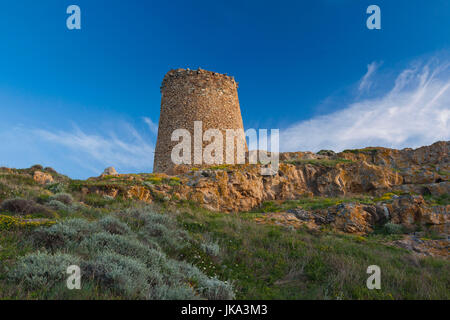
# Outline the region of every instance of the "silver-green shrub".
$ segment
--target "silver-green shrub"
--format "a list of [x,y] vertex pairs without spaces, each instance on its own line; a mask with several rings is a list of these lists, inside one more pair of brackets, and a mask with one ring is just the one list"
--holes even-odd
[[383,227],[383,229],[384,233],[389,234],[401,234],[405,232],[405,228],[400,224],[396,224],[388,222]]
[[52,208],[53,209],[58,211],[62,211],[71,212],[72,210],[72,209],[70,205],[67,205],[60,201],[53,199],[55,200],[50,200],[47,205],[47,206]]
[[164,263],[165,257],[163,253],[140,242],[135,238],[112,234],[104,232],[93,234],[87,237],[80,243],[80,247],[90,253],[95,253],[107,250],[142,261],[148,265],[160,265]]
[[27,289],[31,290],[47,288],[51,287],[67,279],[67,268],[72,265],[79,265],[80,261],[78,257],[66,254],[57,253],[53,255],[47,253],[37,252],[21,258],[16,264],[14,268],[8,273],[8,277],[10,280],[22,283]]
[[211,242],[207,242],[205,243],[201,243],[201,249],[207,254],[213,257],[218,257],[220,253],[220,248],[218,244],[219,243]]
[[73,198],[71,194],[65,193],[57,193],[57,194],[50,196],[49,200],[56,200],[65,204],[65,205],[69,205],[73,203]]
[[58,249],[73,248],[87,236],[98,231],[97,227],[93,224],[83,219],[69,219],[49,227],[41,227],[35,230],[32,236],[32,241],[36,247],[42,247],[54,251]]
[[100,228],[112,234],[124,235],[131,234],[131,230],[129,226],[125,223],[116,218],[111,216],[108,216],[103,218],[97,222]]
[[98,254],[91,260],[82,264],[82,269],[86,276],[98,282],[108,288],[120,294],[124,294],[127,299],[145,299],[150,289],[149,280],[151,276],[148,271],[145,264],[138,260],[112,252],[106,251]]

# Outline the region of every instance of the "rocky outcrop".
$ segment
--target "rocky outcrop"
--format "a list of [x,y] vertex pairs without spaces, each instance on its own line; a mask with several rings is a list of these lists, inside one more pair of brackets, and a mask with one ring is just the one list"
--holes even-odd
[[[180,182],[176,184],[164,184],[171,178],[164,178],[162,183],[145,183],[145,178],[128,175],[120,175],[108,180],[112,185],[125,179],[130,186],[130,180],[147,188],[148,192],[130,192],[141,200],[148,201],[164,198],[195,201],[206,208],[214,211],[237,212],[248,211],[256,208],[266,201],[275,200],[292,200],[307,196],[338,197],[345,197],[362,194],[376,196],[393,191],[423,195],[444,195],[449,194],[450,183],[449,178],[450,164],[448,152],[450,142],[438,142],[432,145],[414,150],[410,149],[398,150],[382,148],[370,148],[346,151],[336,154],[327,151],[320,154],[308,152],[282,153],[280,157],[281,162],[278,171],[271,176],[264,176],[260,174],[261,165],[225,165],[201,169],[189,169],[183,166],[174,167],[172,172]],[[127,189],[116,194],[127,198],[130,193]]]
[[55,182],[54,181],[53,177],[50,174],[39,171],[35,171],[33,175],[33,180],[39,184],[43,185],[51,183]]
[[382,201],[372,205],[357,203],[344,203],[324,209],[308,211],[300,207],[286,211],[289,214],[293,214],[300,224],[307,222],[309,227],[318,227],[328,225],[336,230],[347,233],[366,234],[372,232],[377,225],[382,225],[388,222],[401,225],[412,230],[417,226],[422,225],[427,226],[434,225],[436,230],[446,233],[446,229],[450,223],[450,205],[444,206],[428,206],[421,196],[406,196],[397,197],[393,202],[386,203]]
[[446,239],[430,239],[423,237],[421,237],[420,233],[412,233],[414,234],[404,236],[404,239],[396,240],[390,243],[391,245],[405,249],[410,251],[419,256],[438,256],[448,258],[450,250],[450,242]]
[[118,175],[118,174],[115,168],[113,167],[109,167],[107,168],[106,168],[102,174],[103,176],[107,175],[111,175],[114,176]]

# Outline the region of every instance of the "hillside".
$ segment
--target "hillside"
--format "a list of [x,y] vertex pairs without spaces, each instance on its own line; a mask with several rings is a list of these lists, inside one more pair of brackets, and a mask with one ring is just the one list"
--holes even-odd
[[[280,169],[271,176],[259,175],[261,165],[227,165],[189,169],[179,166],[169,174],[106,174],[85,180],[73,180],[50,169],[37,165],[27,169],[0,168],[0,298],[7,299],[81,299],[309,299],[448,299],[450,282],[449,237],[450,141],[415,149],[368,148],[337,153],[325,149],[319,153],[301,152],[280,154]],[[82,290],[68,291],[65,286],[66,267],[72,264],[80,265],[82,272]],[[382,290],[368,290],[365,285],[368,265],[379,265],[382,271]]]

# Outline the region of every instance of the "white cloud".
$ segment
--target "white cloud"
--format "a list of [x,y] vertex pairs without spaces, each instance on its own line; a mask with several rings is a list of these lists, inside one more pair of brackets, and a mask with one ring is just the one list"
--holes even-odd
[[143,117],[144,122],[146,123],[150,130],[153,134],[157,134],[158,132],[158,124],[157,124],[151,120],[151,119],[147,117]]
[[68,155],[76,158],[78,162],[85,167],[98,172],[99,168],[103,168],[109,166],[114,166],[118,168],[137,169],[150,169],[153,163],[154,151],[153,145],[149,143],[131,126],[127,124],[124,127],[126,131],[121,134],[122,138],[119,138],[113,133],[105,135],[95,134],[87,134],[78,128],[76,128],[72,131],[60,131],[54,132],[47,130],[37,129],[31,131],[37,139],[48,143],[52,143],[66,148]]
[[376,71],[381,65],[383,63],[378,63],[374,61],[368,65],[367,66],[367,71],[365,75],[362,78],[359,83],[359,91],[363,92],[368,90],[371,88],[372,84],[372,77]]
[[[285,129],[280,131],[280,140],[281,150],[286,151],[332,149],[338,151],[348,148],[357,148],[371,146],[382,146],[395,148],[414,147],[430,144],[439,140],[449,140],[450,136],[449,122],[450,114],[450,64],[448,60],[444,63],[429,62],[425,64],[416,63],[411,67],[401,72],[397,77],[391,89],[386,93],[376,98],[365,99],[361,98],[338,111],[295,124]],[[372,78],[377,65],[372,64],[368,66],[368,71],[361,81],[359,87],[363,89],[370,88],[370,81],[376,81]]]
[[54,130],[30,128],[18,125],[8,130],[0,131],[0,139],[3,143],[0,155],[0,166],[21,167],[27,167],[36,163],[40,163],[46,166],[51,166],[63,173],[78,178],[85,178],[99,175],[105,167],[114,166],[119,173],[142,172],[152,172],[154,153],[153,137],[138,132],[131,124],[116,122],[114,126],[114,131],[107,131],[101,128],[90,129],[90,134],[77,127],[71,130]]

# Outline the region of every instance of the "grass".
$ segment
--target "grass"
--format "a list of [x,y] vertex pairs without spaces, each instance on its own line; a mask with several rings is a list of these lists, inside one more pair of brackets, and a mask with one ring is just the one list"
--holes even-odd
[[313,165],[317,166],[334,167],[339,164],[346,163],[352,163],[352,161],[351,160],[338,158],[339,159],[301,159],[285,161],[285,163],[296,165],[307,165],[305,164]]
[[448,176],[446,177],[450,176],[450,172],[449,171],[441,170],[437,172],[439,173],[437,174],[444,176]]
[[440,206],[445,206],[450,205],[450,195],[448,194],[443,194],[439,196],[428,195],[424,195],[424,198],[430,205],[435,206],[439,205]]
[[351,153],[356,154],[361,153],[371,155],[375,154],[380,150],[376,148],[365,148],[363,149],[347,149],[342,152],[345,153]]
[[365,197],[357,197],[339,198],[317,197],[307,197],[296,200],[278,201],[269,201],[263,202],[259,208],[255,208],[252,212],[283,212],[292,209],[300,207],[306,210],[310,210],[323,209],[342,203],[355,202],[366,204],[371,204],[375,201],[370,197],[369,196]]
[[[158,176],[148,174],[130,175],[131,181],[121,177],[109,177],[105,180],[69,181],[62,178],[49,188],[38,186],[23,178],[0,178],[0,201],[7,198],[22,197],[52,210],[56,214],[50,219],[39,219],[39,212],[26,213],[0,212],[0,299],[182,299],[191,298],[286,299],[450,299],[450,263],[442,258],[420,258],[407,251],[386,244],[392,241],[402,239],[406,231],[398,225],[386,225],[365,236],[337,234],[330,231],[312,231],[256,223],[254,219],[261,216],[263,212],[280,212],[299,207],[308,210],[322,209],[345,202],[373,203],[377,201],[389,201],[397,192],[388,193],[378,198],[366,196],[342,198],[309,197],[288,201],[268,201],[252,212],[235,214],[215,213],[201,208],[194,201],[156,202],[151,208],[139,201],[105,197],[94,193],[84,194],[81,188],[116,188],[156,181]],[[75,259],[87,273],[82,283],[82,291],[69,291],[60,277],[61,270],[52,266]],[[366,286],[368,265],[379,265],[382,272],[382,290],[368,290]],[[448,194],[438,197],[424,196],[431,205],[449,205]],[[183,184],[178,178],[160,177],[160,184]],[[422,237],[440,239],[433,231],[425,230]],[[22,175],[29,174],[26,170],[15,173]]]
[[[220,277],[233,279],[238,299],[446,299],[450,298],[448,290],[450,266],[447,261],[431,258],[417,259],[407,251],[384,245],[383,242],[399,235],[376,235],[367,237],[310,232],[305,230],[291,230],[277,226],[259,225],[248,219],[242,219],[239,215],[210,213],[201,210],[185,212],[178,215],[178,220],[193,237],[202,238],[205,234],[212,235],[221,247],[222,263],[214,265]],[[380,266],[383,274],[382,290],[368,290],[365,285],[367,267],[373,264]]]

